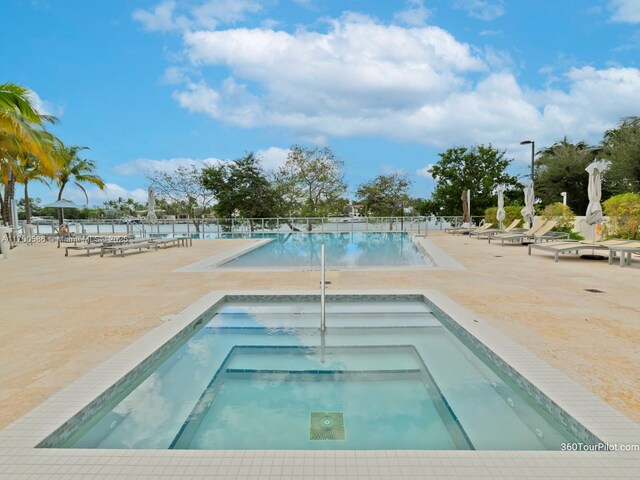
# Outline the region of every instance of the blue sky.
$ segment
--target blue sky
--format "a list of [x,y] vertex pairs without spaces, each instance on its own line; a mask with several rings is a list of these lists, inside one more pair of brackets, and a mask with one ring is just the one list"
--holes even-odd
[[[170,0],[160,1],[4,0],[1,36],[5,48],[0,58],[0,80],[20,83],[35,91],[43,109],[61,117],[53,131],[69,144],[90,146],[86,156],[96,161],[109,189],[103,193],[89,188],[91,204],[124,195],[145,199],[145,170],[236,158],[248,151],[259,152],[266,167],[274,168],[286,158],[286,149],[293,144],[330,146],[347,163],[346,179],[353,187],[382,172],[405,171],[414,179],[413,194],[426,197],[434,185],[427,172],[439,152],[453,145],[494,144],[516,160],[512,173],[526,175],[529,150],[518,142],[533,138],[539,147],[549,146],[566,135],[573,141],[599,142],[603,131],[616,125],[623,116],[640,114],[640,0],[410,0],[406,1],[360,0]],[[48,202],[56,194],[43,186],[33,186],[33,193]],[[81,202],[81,193],[71,190],[64,196]]]

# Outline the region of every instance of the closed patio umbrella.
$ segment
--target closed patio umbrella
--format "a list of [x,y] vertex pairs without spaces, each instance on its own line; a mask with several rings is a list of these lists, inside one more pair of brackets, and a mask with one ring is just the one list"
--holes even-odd
[[470,223],[471,219],[470,212],[470,192],[469,190],[465,190],[464,192],[463,190],[461,197],[463,213],[463,223]]
[[532,225],[535,214],[534,206],[534,192],[533,183],[530,183],[524,190],[525,203],[525,207],[521,210],[521,214],[524,218],[525,222],[529,223],[530,227]]
[[506,217],[506,212],[504,208],[504,197],[505,185],[498,185],[497,189],[498,199],[498,209],[496,214],[496,218],[499,223],[499,229],[502,230],[503,226],[503,222]]
[[589,173],[588,188],[588,194],[589,202],[586,214],[586,221],[588,225],[594,225],[593,235],[593,239],[595,242],[596,225],[601,223],[604,219],[601,205],[600,203],[601,195],[602,173],[608,169],[608,163],[602,160],[598,160],[593,162],[584,169]]
[[157,217],[155,211],[155,193],[153,189],[149,186],[148,193],[148,203],[147,208],[148,206],[147,219],[151,225],[157,223]]

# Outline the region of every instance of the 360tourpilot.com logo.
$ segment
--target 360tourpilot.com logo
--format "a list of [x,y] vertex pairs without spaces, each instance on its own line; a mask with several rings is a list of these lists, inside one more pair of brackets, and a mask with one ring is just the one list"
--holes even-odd
[[601,442],[593,444],[578,442],[573,442],[571,443],[562,443],[560,450],[563,451],[616,451],[620,452],[625,451],[640,451],[640,444],[622,444]]

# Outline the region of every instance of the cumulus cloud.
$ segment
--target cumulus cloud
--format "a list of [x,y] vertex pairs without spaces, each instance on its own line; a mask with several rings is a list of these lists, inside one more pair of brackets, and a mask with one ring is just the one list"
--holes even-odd
[[[551,143],[565,135],[596,142],[602,132],[616,124],[620,118],[640,111],[640,70],[618,66],[604,69],[588,67],[554,71],[554,83],[538,89],[524,88],[513,73],[514,62],[508,53],[489,48],[479,48],[460,41],[448,32],[435,26],[406,26],[384,23],[363,14],[346,13],[339,18],[326,20],[327,29],[319,32],[302,28],[289,32],[263,26],[259,28],[191,29],[182,32],[185,63],[166,69],[165,80],[176,85],[173,96],[180,106],[194,113],[203,113],[224,123],[247,128],[273,127],[291,129],[299,139],[324,145],[331,137],[380,136],[420,142],[439,147],[464,144],[486,143],[520,152],[519,141],[531,137],[541,144]],[[477,1],[457,2],[459,7],[481,12],[481,6],[496,13],[503,12],[502,2]],[[210,68],[227,71],[227,78],[213,81],[207,75]],[[282,161],[285,150],[271,152]],[[595,102],[604,92],[608,95],[606,102]],[[423,4],[410,1],[409,7]]]
[[407,0],[406,5],[404,9],[394,14],[394,19],[398,22],[413,26],[419,26],[424,25],[431,13],[425,6],[423,0]]
[[201,168],[205,166],[214,164],[224,161],[219,159],[213,158],[197,159],[180,157],[182,158],[176,158],[155,160],[142,158],[133,160],[116,166],[113,169],[115,173],[125,176],[142,175],[155,171],[172,172],[181,167],[194,167]]
[[269,147],[269,148],[257,151],[256,156],[261,159],[262,165],[266,170],[276,170],[286,162],[289,151],[288,148],[273,147]]
[[640,23],[640,0],[610,0],[609,6],[612,11],[611,19],[613,22],[628,23],[634,24],[636,23]]
[[504,15],[505,11],[503,0],[454,0],[453,4],[453,8],[467,11],[468,15],[475,18],[486,21],[490,21],[503,15]]
[[[417,105],[432,102],[445,95],[453,86],[463,87],[466,81],[461,73],[486,71],[487,65],[472,53],[469,45],[456,41],[448,32],[436,27],[407,28],[381,24],[373,19],[360,15],[349,14],[331,22],[331,29],[326,33],[300,30],[294,33],[255,28],[188,32],[184,34],[185,50],[193,67],[226,66],[233,75],[218,85],[210,85],[204,80],[188,83],[173,95],[180,105],[194,112],[202,112],[226,122],[246,127],[270,125],[290,127],[307,136],[367,134],[376,123],[395,111],[414,112]],[[252,92],[248,84],[260,84],[260,93]]]

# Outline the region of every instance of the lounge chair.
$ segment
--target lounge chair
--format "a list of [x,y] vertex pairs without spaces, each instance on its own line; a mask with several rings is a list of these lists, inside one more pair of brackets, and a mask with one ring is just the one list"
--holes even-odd
[[626,245],[631,242],[629,240],[615,239],[597,242],[577,241],[551,242],[544,244],[539,243],[529,244],[528,253],[530,256],[533,249],[550,252],[554,254],[555,262],[559,262],[559,255],[562,254],[574,252],[578,255],[581,250],[609,250],[610,262],[611,263],[612,254],[611,249],[615,249]]
[[473,232],[483,232],[487,231],[491,228],[493,224],[490,223],[486,223],[479,227],[472,227],[464,228],[449,232],[450,233],[455,235],[459,235],[470,234]]
[[501,238],[501,245],[504,246],[505,241],[512,243],[522,244],[529,243],[537,243],[545,241],[552,241],[562,239],[568,239],[570,234],[563,232],[550,232],[558,223],[554,220],[549,220],[533,234],[521,233]]
[[624,267],[626,265],[630,265],[631,263],[632,254],[640,254],[640,241],[628,241],[627,243],[616,245],[609,245],[609,264],[612,264],[613,259],[616,255],[616,251],[620,253],[620,267]]
[[[516,229],[517,225],[522,221],[519,219],[515,219],[511,224],[502,230],[498,229],[490,229],[483,231],[477,231],[470,232],[470,235],[476,236],[477,239],[484,238],[488,238],[491,236],[500,234],[515,233],[520,231],[520,229]],[[527,229],[521,229],[522,233]]]
[[471,225],[473,224],[469,224],[465,225],[463,222],[463,224],[458,226],[447,228],[444,229],[444,232],[449,234],[453,234],[459,231],[478,228],[478,227]]
[[501,240],[503,245],[505,240],[509,241],[522,236],[529,236],[533,235],[541,229],[547,222],[543,219],[539,219],[534,222],[531,228],[523,232],[519,233],[514,233],[498,234],[488,237],[488,241],[490,244],[492,240]]

